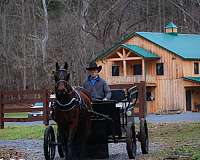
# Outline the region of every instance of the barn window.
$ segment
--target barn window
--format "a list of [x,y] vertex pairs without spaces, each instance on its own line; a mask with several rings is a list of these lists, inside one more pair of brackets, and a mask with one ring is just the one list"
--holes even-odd
[[112,76],[119,76],[119,66],[115,65],[113,65],[112,68]]
[[156,66],[156,74],[159,75],[164,75],[164,67],[163,63],[157,63]]
[[136,75],[142,75],[142,65],[140,64],[134,64],[133,67],[133,74]]
[[199,63],[194,63],[194,74],[199,74]]

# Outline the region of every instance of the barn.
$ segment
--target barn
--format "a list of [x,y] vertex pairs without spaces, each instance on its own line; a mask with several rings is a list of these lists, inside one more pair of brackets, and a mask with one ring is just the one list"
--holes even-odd
[[186,34],[178,33],[178,27],[172,22],[171,22],[165,26],[164,32],[137,32],[124,36],[120,41],[109,48],[99,53],[95,60],[98,65],[102,65],[103,68],[100,74],[108,83],[111,87],[115,87],[125,88],[141,81],[146,81],[146,91],[147,109],[148,113],[167,113],[173,111],[197,111],[200,103],[200,73],[199,69],[200,55],[200,35],[196,34]]

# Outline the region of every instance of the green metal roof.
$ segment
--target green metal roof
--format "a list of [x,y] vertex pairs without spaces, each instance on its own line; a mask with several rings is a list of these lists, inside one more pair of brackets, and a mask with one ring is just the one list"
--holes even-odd
[[200,77],[183,77],[184,80],[192,81],[198,83],[200,83]]
[[171,22],[167,24],[165,28],[177,28],[177,26],[172,22]]
[[156,44],[165,49],[179,56],[184,59],[191,60],[200,60],[200,35],[194,34],[176,34],[178,35],[164,33],[152,32],[136,32],[136,34],[155,44]]
[[156,32],[136,32],[134,33],[125,35],[118,40],[113,46],[107,49],[102,50],[97,56],[94,60],[101,59],[112,52],[112,51],[116,49],[126,41],[135,35],[137,35],[161,47],[162,48],[167,50],[175,54],[184,59],[189,60],[200,60],[200,35],[196,34],[171,34]]
[[120,45],[120,46],[129,50],[132,52],[136,53],[135,54],[144,58],[149,58],[147,59],[151,58],[149,59],[156,58],[160,58],[160,57],[146,50],[135,45],[124,44]]

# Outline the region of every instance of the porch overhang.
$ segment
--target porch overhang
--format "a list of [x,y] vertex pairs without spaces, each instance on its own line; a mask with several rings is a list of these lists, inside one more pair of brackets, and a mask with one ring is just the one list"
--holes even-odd
[[143,57],[145,59],[160,59],[160,57],[155,54],[148,51],[138,46],[134,45],[126,44],[122,44],[121,47],[126,49],[130,51],[140,57]]
[[183,77],[183,81],[184,80],[193,82],[198,83],[200,84],[200,77]]
[[114,50],[118,50],[119,48],[123,48],[128,50],[134,54],[136,54],[136,55],[145,59],[159,59],[161,58],[157,55],[149,51],[147,51],[147,50],[135,45],[125,44],[119,44],[117,45],[116,45],[107,50],[106,51],[95,58],[95,61],[99,60],[106,59],[106,57],[110,55],[110,52],[111,54]]

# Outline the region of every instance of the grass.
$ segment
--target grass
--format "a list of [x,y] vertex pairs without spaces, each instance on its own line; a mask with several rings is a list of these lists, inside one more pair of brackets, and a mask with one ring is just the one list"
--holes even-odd
[[200,151],[198,151],[192,156],[192,160],[200,160]]
[[[149,126],[150,142],[154,143],[155,144],[160,144],[159,151],[154,154],[161,156],[160,157],[170,158],[175,157],[178,159],[182,159],[179,157],[183,157],[186,159],[191,160],[192,158],[195,160],[200,160],[200,155],[199,151],[200,145],[200,123],[177,123],[175,124],[160,124],[156,125],[150,124]],[[199,159],[195,158],[198,157]]]
[[1,129],[0,132],[1,133],[0,136],[0,140],[9,140],[26,139],[41,139],[43,138],[43,134],[45,129],[45,126],[41,125],[41,126],[39,125],[37,126],[6,126],[5,129]]
[[[12,125],[10,126],[5,126],[5,128],[0,130],[0,140],[11,140],[28,139],[34,139],[39,140],[43,139],[44,133],[46,126],[42,125],[26,126],[16,126]],[[58,126],[54,125],[53,125],[55,133],[56,136],[56,131],[57,131],[56,127]]]
[[21,112],[19,113],[5,113],[4,117],[7,118],[28,118],[28,113],[26,112],[22,112],[24,113]]

